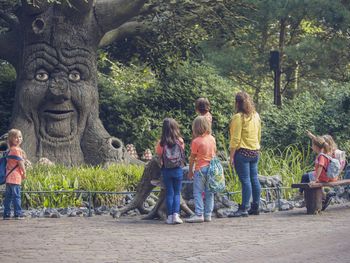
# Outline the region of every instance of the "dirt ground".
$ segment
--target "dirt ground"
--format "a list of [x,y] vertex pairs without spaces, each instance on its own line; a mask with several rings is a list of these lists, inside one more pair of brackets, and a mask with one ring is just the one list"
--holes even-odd
[[126,217],[116,220],[109,216],[96,216],[88,218],[33,219],[0,221],[0,263],[21,262],[151,262],[213,262],[217,263],[226,262],[318,262],[350,262],[350,204],[329,207],[323,214],[312,216],[306,214],[306,209],[298,209],[282,212],[278,212],[245,218],[233,218],[215,219],[210,223],[173,225],[169,226],[160,221],[144,221],[137,217]]

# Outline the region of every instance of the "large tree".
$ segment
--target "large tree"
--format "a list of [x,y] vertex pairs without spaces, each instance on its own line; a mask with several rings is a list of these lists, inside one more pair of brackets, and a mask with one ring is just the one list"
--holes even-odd
[[0,16],[8,26],[8,31],[0,35],[0,58],[5,59],[14,66],[17,73],[16,91],[11,126],[22,130],[24,137],[23,147],[32,161],[36,161],[43,156],[55,162],[71,165],[77,165],[85,163],[96,164],[125,159],[123,144],[120,140],[109,135],[100,121],[98,100],[96,54],[100,42],[106,33],[120,27],[127,21],[138,14],[146,0],[103,0],[99,1],[87,0],[72,0],[58,4],[40,0],[28,2],[23,0],[21,4],[17,7],[14,14],[8,14],[2,10]]

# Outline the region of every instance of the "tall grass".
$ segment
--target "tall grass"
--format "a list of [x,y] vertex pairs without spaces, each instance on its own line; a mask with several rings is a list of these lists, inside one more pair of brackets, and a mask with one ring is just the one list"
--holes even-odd
[[[278,176],[282,181],[283,187],[290,187],[294,183],[300,182],[301,176],[307,172],[313,170],[313,156],[310,148],[303,148],[299,145],[290,145],[282,151],[278,149],[264,149],[261,151],[258,169],[259,175],[268,176]],[[227,191],[232,192],[241,192],[241,186],[237,174],[230,169],[226,169],[225,172]],[[235,195],[231,198],[237,202],[241,201],[241,195]],[[291,195],[291,191],[287,191],[286,194],[287,199]]]
[[[55,191],[64,190],[72,191],[76,190],[93,191],[111,191],[115,192],[124,191],[133,191],[140,180],[143,172],[143,167],[132,165],[119,164],[110,166],[106,169],[99,167],[83,167],[67,168],[63,166],[36,166],[32,169],[28,170],[28,178],[23,182],[23,191]],[[78,206],[82,204],[83,200],[88,198],[79,194],[66,193],[54,194],[39,194],[31,193],[25,195],[24,206],[33,207],[57,207]],[[95,204],[102,205],[116,204],[119,200],[120,196],[115,196],[99,194],[93,196]]]

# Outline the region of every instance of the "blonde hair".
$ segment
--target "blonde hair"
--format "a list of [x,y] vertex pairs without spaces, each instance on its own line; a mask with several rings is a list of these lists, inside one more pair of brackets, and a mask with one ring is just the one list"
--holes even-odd
[[331,152],[331,147],[326,141],[323,137],[324,136],[315,136],[312,140],[312,142],[313,144],[321,149],[323,149],[324,153],[328,153]]
[[238,113],[242,113],[246,115],[248,117],[252,115],[255,111],[255,106],[250,96],[246,92],[242,91],[236,94],[235,101],[236,105],[236,109]]
[[208,120],[205,116],[197,116],[194,120],[192,124],[192,130],[194,137],[202,136],[204,134],[211,134],[211,126]]
[[337,148],[338,150],[338,146],[337,145],[333,139],[331,135],[324,135],[321,137],[323,137],[326,142],[327,142],[330,147],[332,152],[334,152]]
[[15,137],[18,136],[22,136],[22,134],[20,130],[16,129],[11,129],[8,133],[8,145],[11,146],[12,146],[12,142]]

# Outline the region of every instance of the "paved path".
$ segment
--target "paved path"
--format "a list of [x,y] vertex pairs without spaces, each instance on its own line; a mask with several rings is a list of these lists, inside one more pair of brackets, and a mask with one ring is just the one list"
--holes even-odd
[[137,218],[123,218],[117,221],[108,216],[96,216],[89,218],[33,219],[0,221],[0,263],[17,262],[133,262],[213,262],[217,263],[226,262],[286,262],[350,262],[350,204],[339,206],[333,206],[321,215],[313,216],[306,215],[304,209],[296,209],[291,211],[279,212],[246,218],[230,219],[214,219],[212,223],[194,224],[188,224],[169,226],[159,221],[144,221]]

